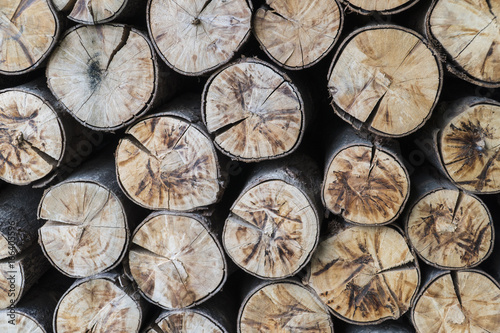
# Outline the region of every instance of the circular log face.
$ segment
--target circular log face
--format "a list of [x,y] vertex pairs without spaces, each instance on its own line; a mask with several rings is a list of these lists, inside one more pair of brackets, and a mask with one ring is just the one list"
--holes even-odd
[[247,191],[236,201],[226,222],[223,233],[223,242],[227,253],[236,264],[246,271],[261,278],[280,278],[293,275],[306,264],[317,243],[319,228],[318,217],[315,213],[308,198],[297,188],[281,180],[270,180],[253,187]]
[[107,189],[97,184],[88,182],[69,182],[52,187],[43,197],[40,206],[39,217],[49,221],[39,229],[39,240],[46,256],[53,265],[68,276],[75,277],[85,277],[97,274],[113,267],[121,260],[128,242],[129,233],[123,208],[116,196]]
[[214,333],[222,333],[226,332],[221,329],[209,318],[199,313],[188,310],[178,312],[174,312],[162,318],[157,324],[161,331],[151,330],[150,333],[189,333],[193,332]]
[[12,263],[6,260],[0,262],[0,309],[5,309],[13,303],[16,304],[22,296],[24,288],[24,270],[22,266],[18,261]]
[[269,332],[311,332],[324,333],[333,332],[333,326],[331,318],[325,305],[306,288],[296,283],[284,282],[280,282],[267,285],[257,290],[243,303],[238,320],[238,331],[246,333]]
[[394,12],[399,11],[406,8],[419,0],[342,0],[347,3],[356,10],[362,13],[367,13],[375,11],[380,12],[384,14],[388,14]]
[[127,136],[119,142],[116,155],[117,174],[121,185],[127,195],[138,204],[149,209],[165,209],[179,211],[186,211],[213,204],[219,199],[222,189],[219,179],[220,175],[216,152],[212,142],[207,135],[185,120],[171,116],[157,116],[143,120],[127,130]]
[[[70,14],[67,16],[72,20],[86,24],[93,24],[107,22],[113,19],[121,10],[128,0],[74,0]],[[65,1],[64,8],[73,1]]]
[[482,332],[498,332],[500,325],[500,289],[497,283],[479,271],[459,271],[441,275],[425,288],[416,301],[412,314],[413,322],[418,333],[437,332],[449,333]]
[[144,112],[148,108],[156,87],[155,77],[156,67],[153,50],[145,36],[137,31],[126,26],[125,25],[78,26],[70,30],[63,38],[51,57],[47,67],[48,86],[54,94],[65,106],[74,117],[83,124],[97,130],[110,130],[122,127]]
[[64,134],[56,112],[41,98],[28,92],[17,90],[4,90],[0,95],[0,121],[2,125],[0,131],[0,179],[18,185],[25,185],[42,178],[52,171],[62,157],[64,149]]
[[500,34],[498,33],[500,24],[498,17],[500,13],[500,5],[497,1],[483,0],[456,1],[450,0],[439,0],[433,8],[428,23],[431,36],[439,42],[451,58],[453,62],[469,75],[479,84],[483,83],[500,85],[500,64],[497,60],[500,56]]
[[140,308],[136,301],[111,281],[103,278],[99,278],[85,281],[69,291],[59,302],[58,307],[54,315],[55,331],[60,333],[67,332],[81,333],[92,332],[138,332],[141,324],[142,317]]
[[302,99],[293,85],[283,74],[261,61],[248,59],[245,61],[231,65],[212,76],[206,84],[203,99],[203,111],[204,121],[209,132],[215,135],[214,141],[221,151],[233,158],[244,161],[258,161],[271,158],[276,158],[291,153],[300,142],[304,125],[304,119]]
[[478,265],[491,252],[493,244],[493,227],[491,218],[484,204],[475,197],[459,191],[441,189],[426,195],[422,198],[412,207],[407,223],[408,237],[416,251],[428,262],[446,268],[463,268]]
[[[41,333],[49,333],[32,318],[26,314],[16,311],[13,313],[15,317],[14,318],[10,318],[8,310],[0,311],[0,330],[3,332],[18,332]],[[13,320],[14,324],[11,324]],[[14,331],[11,330],[14,328]]]
[[58,27],[55,15],[47,0],[2,0],[0,7],[0,74],[19,74],[36,68],[46,56],[56,41]]
[[209,71],[229,61],[246,39],[250,31],[251,19],[252,12],[246,0],[150,0],[148,10],[148,25],[152,39],[162,58],[171,68],[185,75],[199,75]]
[[450,121],[442,131],[440,135],[439,144],[442,161],[449,176],[457,185],[465,190],[482,194],[500,192],[500,105],[480,104],[471,107]]
[[419,285],[419,273],[416,265],[416,261],[402,235],[392,228],[386,227],[351,227],[342,230],[320,243],[311,261],[311,269],[309,284],[319,295],[322,300],[330,307],[334,314],[345,320],[356,323],[370,323],[377,322],[387,319],[397,319],[408,310]]
[[152,302],[164,308],[171,309],[192,306],[205,300],[223,286],[226,274],[226,266],[222,249],[216,240],[201,222],[191,217],[178,215],[170,215],[160,213],[144,222],[137,230],[133,238],[133,246],[129,254],[129,262],[131,274],[145,297]]
[[349,222],[367,225],[390,223],[399,215],[408,197],[409,191],[409,177],[406,170],[394,156],[373,147],[359,145],[349,147],[340,151],[332,160],[326,173],[322,192],[323,200],[327,208],[335,214],[340,214]]
[[441,87],[441,67],[435,55],[416,33],[393,26],[378,26],[374,28],[363,28],[350,35],[341,47],[331,67],[328,79],[328,87],[334,103],[334,108],[341,117],[354,124],[360,123],[369,130],[384,136],[400,137],[409,134],[422,126],[429,116],[437,100]]
[[277,0],[267,0],[266,2],[269,8],[265,7],[260,8],[256,11],[254,19],[254,29],[255,35],[266,52],[275,62],[289,69],[299,69],[311,66],[324,57],[332,48],[337,39],[342,23],[342,13],[339,6],[335,0],[303,0],[299,1]]

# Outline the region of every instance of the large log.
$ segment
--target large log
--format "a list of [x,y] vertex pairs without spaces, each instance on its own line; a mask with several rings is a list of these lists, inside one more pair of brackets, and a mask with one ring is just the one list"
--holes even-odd
[[405,10],[412,6],[416,4],[420,0],[339,0],[347,6],[347,8],[361,14],[367,15],[378,14],[386,15],[395,14]]
[[122,20],[131,16],[139,7],[140,1],[136,0],[52,0],[54,4],[55,9],[59,11],[68,12],[68,18],[76,22],[84,24],[100,24],[109,22]]

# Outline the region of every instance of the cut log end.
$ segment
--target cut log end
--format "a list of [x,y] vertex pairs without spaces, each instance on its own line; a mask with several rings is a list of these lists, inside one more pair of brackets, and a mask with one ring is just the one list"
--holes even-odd
[[442,72],[441,66],[436,56],[416,33],[397,26],[378,26],[370,28],[362,28],[352,33],[341,46],[331,66],[328,78],[328,86],[335,111],[344,119],[356,127],[365,127],[376,134],[394,137],[406,136],[420,128],[430,116],[441,90]]
[[16,0],[7,0],[2,2],[0,9],[0,74],[21,74],[37,68],[48,54],[56,42],[59,28],[56,16],[48,0],[34,0],[30,1]]
[[154,329],[150,329],[147,333],[163,333],[186,332],[194,332],[221,333],[225,333],[225,330],[221,329],[212,319],[200,313],[188,310],[184,310],[180,311],[174,311],[165,316],[158,322],[156,324]]
[[227,268],[222,249],[216,239],[200,221],[194,218],[194,215],[173,215],[162,213],[158,213],[147,219],[137,229],[132,240],[133,244],[129,254],[129,263],[131,274],[138,285],[143,295],[152,302],[166,309],[173,309],[187,307],[200,303],[210,297],[221,288],[225,281]]
[[454,190],[441,189],[433,192],[425,196],[414,205],[410,212],[407,223],[408,237],[416,251],[428,262],[439,267],[450,268],[465,268],[476,266],[486,258],[492,250],[493,242],[493,227],[491,218],[485,206],[476,198],[468,194]]
[[297,188],[280,180],[270,180],[253,187],[244,193],[234,204],[223,231],[223,240],[225,249],[234,262],[246,271],[261,278],[281,278],[293,275],[305,265],[316,245],[319,231],[319,223],[318,218],[308,198]]
[[127,2],[133,0],[91,0],[93,1],[85,0],[65,0],[63,1],[54,1],[56,7],[59,10],[69,11],[68,18],[74,21],[86,24],[95,24],[108,22],[117,16],[127,3]]
[[412,314],[412,319],[418,333],[422,333],[436,331],[438,327],[440,332],[448,333],[457,332],[498,332],[500,325],[500,287],[492,278],[479,271],[471,271],[467,270],[442,274],[423,289],[416,302]]
[[117,173],[120,183],[125,192],[132,200],[140,205],[150,209],[165,209],[177,211],[188,211],[213,204],[218,201],[223,190],[218,161],[215,149],[209,137],[197,127],[182,119],[172,116],[154,116],[138,123],[127,131],[128,136],[121,140],[117,149],[116,157]]
[[210,71],[229,61],[240,47],[246,40],[250,32],[251,18],[252,13],[247,0],[199,0],[195,1],[187,0],[151,0],[148,7],[148,27],[154,43],[164,61],[173,69],[182,74],[189,75],[200,75]]
[[406,9],[415,4],[419,0],[340,0],[345,3],[346,3],[349,8],[359,13],[364,14],[372,14],[376,12],[383,14],[394,14]]
[[346,148],[333,157],[327,171],[323,185],[322,196],[326,207],[335,214],[340,214],[349,222],[366,225],[385,224],[392,222],[398,217],[409,195],[409,176],[406,170],[395,157],[386,152],[374,147],[357,145]]
[[0,179],[16,185],[24,185],[29,184],[46,176],[60,163],[64,150],[64,133],[57,114],[51,106],[38,96],[21,90],[10,89],[0,92],[0,122],[1,126],[0,133]]
[[152,47],[146,37],[142,33],[123,25],[109,24],[93,26],[78,26],[68,31],[51,57],[47,67],[48,86],[57,98],[79,122],[96,130],[111,130],[123,127],[148,109],[156,91],[157,79],[157,67]]
[[37,321],[28,315],[24,313],[16,311],[13,312],[14,318],[13,318],[7,313],[2,311],[0,314],[0,330],[4,332],[11,332],[12,328],[15,327],[15,332],[43,333],[50,333],[45,330]]
[[277,64],[289,69],[299,69],[311,66],[318,62],[330,51],[337,40],[342,24],[342,11],[335,0],[322,1],[318,0],[297,1],[292,3],[284,0],[266,0],[268,7],[262,7],[256,11],[254,19],[254,31],[255,35],[265,51]]
[[304,107],[302,99],[296,88],[285,75],[269,65],[261,61],[253,59],[248,59],[229,66],[212,76],[206,84],[203,96],[203,115],[208,131],[215,136],[214,141],[221,151],[232,158],[244,161],[257,161],[279,157],[289,154],[297,147],[301,140],[305,122]]
[[111,269],[123,258],[128,242],[129,232],[123,207],[116,196],[106,188],[95,183],[78,181],[64,183],[51,188],[43,197],[40,206],[39,217],[49,221],[39,230],[39,240],[46,256],[56,268],[65,274],[72,277],[87,277]]
[[340,230],[320,244],[311,261],[309,284],[330,308],[334,314],[349,322],[360,324],[377,323],[387,319],[397,319],[408,310],[420,283],[419,271],[416,265],[416,260],[402,235],[394,229],[387,227],[349,227]]

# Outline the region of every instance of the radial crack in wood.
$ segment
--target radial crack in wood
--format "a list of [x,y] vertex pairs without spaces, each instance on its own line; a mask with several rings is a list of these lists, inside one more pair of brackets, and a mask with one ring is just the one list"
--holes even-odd
[[66,5],[61,6],[62,4],[58,7],[69,8],[64,11],[70,11],[68,17],[74,21],[86,24],[94,24],[108,22],[119,16],[119,15],[131,0],[75,0],[73,1],[65,1]]

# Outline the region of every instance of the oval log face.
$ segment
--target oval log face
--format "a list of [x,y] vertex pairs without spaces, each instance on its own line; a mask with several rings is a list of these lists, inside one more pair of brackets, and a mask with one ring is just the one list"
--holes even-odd
[[10,260],[3,260],[0,264],[0,309],[5,309],[9,307],[12,303],[16,304],[20,299],[22,295],[24,290],[25,280],[24,270],[21,264],[17,261],[11,263]]
[[422,198],[412,207],[407,223],[408,237],[414,248],[426,261],[444,268],[465,268],[475,266],[482,262],[492,250],[494,233],[492,221],[487,209],[479,199],[463,192],[441,189],[426,195]]
[[329,333],[333,333],[333,325],[330,314],[324,304],[310,291],[303,286],[296,283],[286,282],[275,283],[269,284],[253,292],[242,305],[238,321],[238,331],[243,333],[274,332],[306,332]]
[[497,283],[491,278],[478,271],[459,271],[440,275],[424,288],[416,301],[412,314],[414,325],[418,333],[436,332],[451,333],[482,332],[499,332],[500,324],[500,289]]
[[222,333],[226,332],[219,327],[209,318],[200,313],[189,310],[182,311],[176,311],[165,316],[161,320],[157,322],[157,325],[162,331],[152,330],[147,333],[189,333],[193,332],[214,333]]
[[246,0],[150,0],[148,8],[148,26],[152,39],[162,58],[171,68],[185,75],[199,75],[212,70],[229,61],[244,42],[250,32],[251,18],[252,12]]
[[339,231],[334,235],[321,242],[311,260],[311,270],[309,280],[309,284],[329,307],[335,315],[345,320],[356,323],[374,323],[389,319],[397,319],[409,309],[411,302],[417,291],[420,279],[416,261],[403,236],[393,229],[388,227],[349,227]]
[[500,105],[479,104],[471,107],[452,119],[441,132],[440,136],[439,145],[442,162],[451,180],[465,190],[480,194],[495,193],[500,192]]
[[[0,329],[2,332],[18,332],[41,333],[51,333],[48,332],[32,318],[25,314],[17,311],[14,312],[14,318],[10,318],[8,310],[2,310],[0,313]],[[13,319],[14,324],[11,323]],[[14,326],[14,331],[12,330]]]
[[84,125],[97,130],[111,130],[123,127],[149,108],[149,104],[155,92],[157,83],[155,77],[157,69],[153,49],[146,37],[134,29],[123,25],[109,24],[93,26],[80,26],[70,29],[62,39],[58,47],[53,53],[49,61],[46,73],[49,87],[53,93],[76,119]]
[[25,91],[11,89],[0,92],[0,179],[18,185],[24,185],[29,184],[46,176],[57,166],[63,154],[64,148],[64,133],[57,114],[52,107],[40,97]]
[[199,220],[187,216],[160,213],[148,219],[138,227],[133,238],[133,245],[129,255],[130,270],[143,295],[152,302],[166,309],[182,308],[192,306],[207,299],[223,286],[226,275],[226,265],[222,249],[214,237]]
[[369,130],[384,136],[400,137],[408,134],[420,128],[428,118],[438,98],[441,87],[441,68],[436,56],[416,33],[397,26],[382,26],[375,28],[363,28],[354,32],[345,40],[332,64],[328,78],[328,87],[334,103],[334,110],[343,118],[352,123],[362,123]]
[[36,68],[46,56],[56,41],[58,26],[55,15],[47,0],[3,0],[0,7],[0,74],[19,74]]
[[337,39],[342,23],[342,11],[335,0],[303,0],[299,1],[277,0],[266,0],[268,7],[262,7],[257,10],[254,17],[254,33],[266,52],[275,62],[289,69],[299,69],[311,66],[324,57],[332,48]]
[[86,24],[95,24],[109,21],[120,12],[122,8],[129,0],[75,0],[73,4],[72,1],[68,1],[63,5],[66,6],[70,3],[71,11],[68,16],[72,20]]
[[342,0],[348,3],[352,7],[356,9],[362,13],[367,13],[375,11],[380,12],[387,14],[391,13],[394,11],[398,11],[409,6],[413,3],[417,2],[419,0]]
[[225,223],[223,234],[223,242],[227,253],[236,264],[246,271],[261,278],[281,278],[293,275],[306,264],[317,243],[319,232],[319,219],[312,207],[308,198],[297,188],[281,180],[270,180],[253,187],[247,191],[235,202]]

